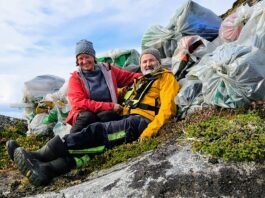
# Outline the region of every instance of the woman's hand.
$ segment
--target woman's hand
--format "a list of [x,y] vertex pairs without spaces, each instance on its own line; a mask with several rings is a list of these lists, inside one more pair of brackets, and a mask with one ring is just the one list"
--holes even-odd
[[118,113],[121,113],[123,111],[123,107],[119,104],[114,104],[114,106],[113,110]]

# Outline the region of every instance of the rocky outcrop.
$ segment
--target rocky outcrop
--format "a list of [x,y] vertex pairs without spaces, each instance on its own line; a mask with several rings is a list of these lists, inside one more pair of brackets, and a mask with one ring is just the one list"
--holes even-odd
[[253,163],[228,163],[215,159],[210,159],[204,156],[192,152],[189,144],[181,145],[177,145],[175,141],[168,141],[166,144],[162,145],[156,150],[145,154],[127,163],[120,164],[110,169],[101,171],[90,175],[89,181],[60,191],[36,195],[40,198],[48,197],[60,198],[75,197],[152,197],[265,197],[265,165]]
[[19,123],[21,128],[23,128],[25,133],[26,130],[27,132],[27,125],[26,120],[19,119],[7,116],[1,115],[0,116],[0,130],[2,130],[6,128],[14,126],[17,127],[15,126]]

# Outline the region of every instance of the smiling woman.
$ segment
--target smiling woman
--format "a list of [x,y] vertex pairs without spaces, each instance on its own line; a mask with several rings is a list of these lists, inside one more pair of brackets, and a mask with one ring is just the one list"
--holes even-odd
[[123,108],[118,102],[118,89],[128,85],[134,81],[132,80],[140,75],[140,74],[125,71],[113,65],[105,63],[97,63],[95,55],[96,55],[92,42],[83,39],[77,42],[75,51],[76,55],[76,61],[78,68],[71,76],[69,81],[68,98],[72,108],[66,120],[66,122],[72,125],[71,133],[79,132],[90,124],[96,122],[105,122],[120,119],[120,114]]

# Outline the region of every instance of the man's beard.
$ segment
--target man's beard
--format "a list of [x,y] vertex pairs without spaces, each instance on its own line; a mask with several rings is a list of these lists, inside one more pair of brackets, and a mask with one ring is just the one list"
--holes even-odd
[[141,68],[141,71],[143,75],[146,75],[152,72],[159,70],[161,67],[161,65],[157,65],[155,66],[151,69],[144,70],[146,69]]

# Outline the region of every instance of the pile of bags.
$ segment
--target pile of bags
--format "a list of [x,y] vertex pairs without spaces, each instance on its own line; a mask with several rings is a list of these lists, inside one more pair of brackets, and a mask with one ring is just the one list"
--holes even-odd
[[[201,46],[205,46],[205,54],[197,59],[199,56],[194,54],[180,43],[177,48],[178,50],[178,56],[186,50],[189,63],[184,67],[180,67],[181,63],[180,59],[172,58],[173,72],[178,71],[175,73],[178,80],[185,75],[185,82],[175,100],[176,103],[179,107],[182,118],[187,112],[192,111],[200,106],[213,105],[228,108],[235,108],[247,106],[256,101],[265,101],[265,95],[265,32],[265,3],[262,1],[253,6],[243,5],[236,10],[236,12],[226,17],[221,24],[218,38],[211,42],[205,43]],[[173,62],[174,59],[178,61]]]
[[34,78],[24,83],[23,100],[24,109],[24,113],[23,117],[27,120],[28,125],[28,129],[27,134],[43,135],[52,132],[56,134],[61,135],[70,131],[70,125],[65,124],[65,119],[70,111],[70,107],[67,100],[66,93],[67,95],[68,82],[61,78],[56,76],[50,75],[42,75]]
[[[159,25],[148,28],[143,36],[141,46],[143,50],[150,47],[154,47],[160,51],[162,55],[162,65],[168,67],[173,73],[180,84],[181,88],[175,99],[178,108],[179,116],[183,118],[186,114],[204,106],[213,105],[228,108],[233,108],[244,107],[254,101],[265,101],[265,3],[262,1],[251,7],[247,5],[243,5],[237,9],[234,13],[228,16],[223,20],[211,11],[190,0],[188,0],[180,9],[176,10],[167,27],[164,27]],[[65,119],[70,109],[67,99],[67,82],[60,78],[53,76],[46,75],[39,76],[25,83],[25,88],[23,101],[26,105],[25,112],[25,117],[28,121],[29,125],[29,129],[28,133],[43,133],[52,129],[54,133],[62,135],[70,131],[70,127],[65,123]],[[97,58],[98,61],[111,63],[123,69],[131,71],[139,71],[139,53],[133,49],[114,49]]]
[[167,27],[164,27],[159,25],[148,28],[144,34],[142,40],[141,46],[143,50],[147,48],[152,47],[159,49],[163,58],[168,58],[172,57],[177,46],[177,43],[182,37],[190,35],[197,35],[209,41],[214,40],[218,35],[219,28],[221,23],[221,19],[216,14],[209,10],[190,0],[189,0],[179,9],[177,9],[174,15],[171,19]]

